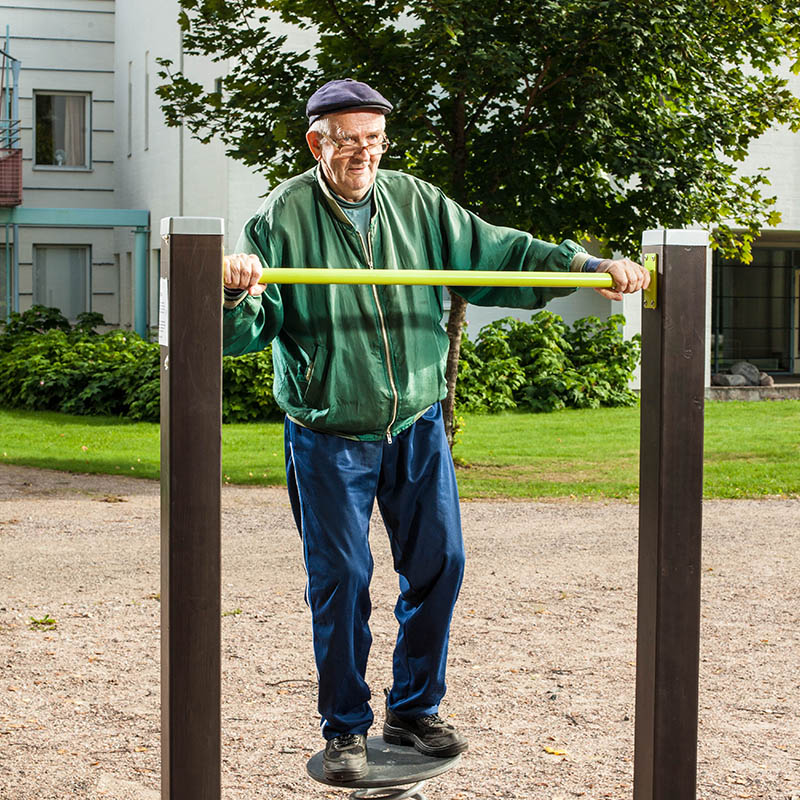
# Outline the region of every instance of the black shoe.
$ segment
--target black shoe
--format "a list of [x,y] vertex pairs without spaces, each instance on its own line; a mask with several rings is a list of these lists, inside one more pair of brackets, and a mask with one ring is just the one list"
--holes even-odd
[[365,777],[368,771],[366,740],[366,736],[362,734],[344,734],[327,741],[323,756],[323,772],[326,779],[334,781],[352,781]]
[[424,755],[443,758],[454,756],[466,750],[468,746],[467,739],[451,725],[440,718],[438,714],[426,715],[413,720],[402,720],[387,708],[386,713],[386,720],[383,727],[383,740],[390,744],[413,746],[416,750]]

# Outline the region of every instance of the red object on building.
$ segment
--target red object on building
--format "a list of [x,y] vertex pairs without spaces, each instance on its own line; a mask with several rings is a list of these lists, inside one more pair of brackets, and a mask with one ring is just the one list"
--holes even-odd
[[10,207],[22,205],[22,150],[17,148],[0,148],[0,207]]

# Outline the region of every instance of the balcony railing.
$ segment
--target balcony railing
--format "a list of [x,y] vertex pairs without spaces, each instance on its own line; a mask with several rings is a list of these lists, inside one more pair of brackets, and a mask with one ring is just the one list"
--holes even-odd
[[10,207],[22,205],[22,150],[20,146],[19,128],[20,124],[19,120],[0,120],[0,207]]

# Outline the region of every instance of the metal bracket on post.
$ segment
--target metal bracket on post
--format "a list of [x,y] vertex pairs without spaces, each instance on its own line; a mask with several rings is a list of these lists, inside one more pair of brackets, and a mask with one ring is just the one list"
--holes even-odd
[[219,800],[221,795],[221,738],[220,721],[221,675],[220,523],[221,513],[221,361],[223,219],[172,217],[161,220],[161,250],[159,336],[161,355],[161,620],[162,800]]
[[648,287],[643,293],[643,307],[646,309],[655,309],[657,306],[657,283],[658,279],[657,260],[657,254],[654,252],[644,254],[644,266],[650,274],[650,283]]
[[707,232],[694,230],[656,230],[643,233],[644,263],[656,257],[659,271],[658,305],[642,317],[642,361],[636,695],[634,772],[634,800],[696,800],[702,497],[706,270]]

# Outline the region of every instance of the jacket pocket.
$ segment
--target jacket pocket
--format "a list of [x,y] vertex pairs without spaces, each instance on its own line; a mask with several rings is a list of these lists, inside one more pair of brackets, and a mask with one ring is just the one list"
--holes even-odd
[[324,384],[329,358],[329,354],[326,348],[320,345],[316,345],[312,359],[305,372],[306,386],[302,399],[303,404],[307,407],[312,408],[322,408],[319,404],[324,397]]

